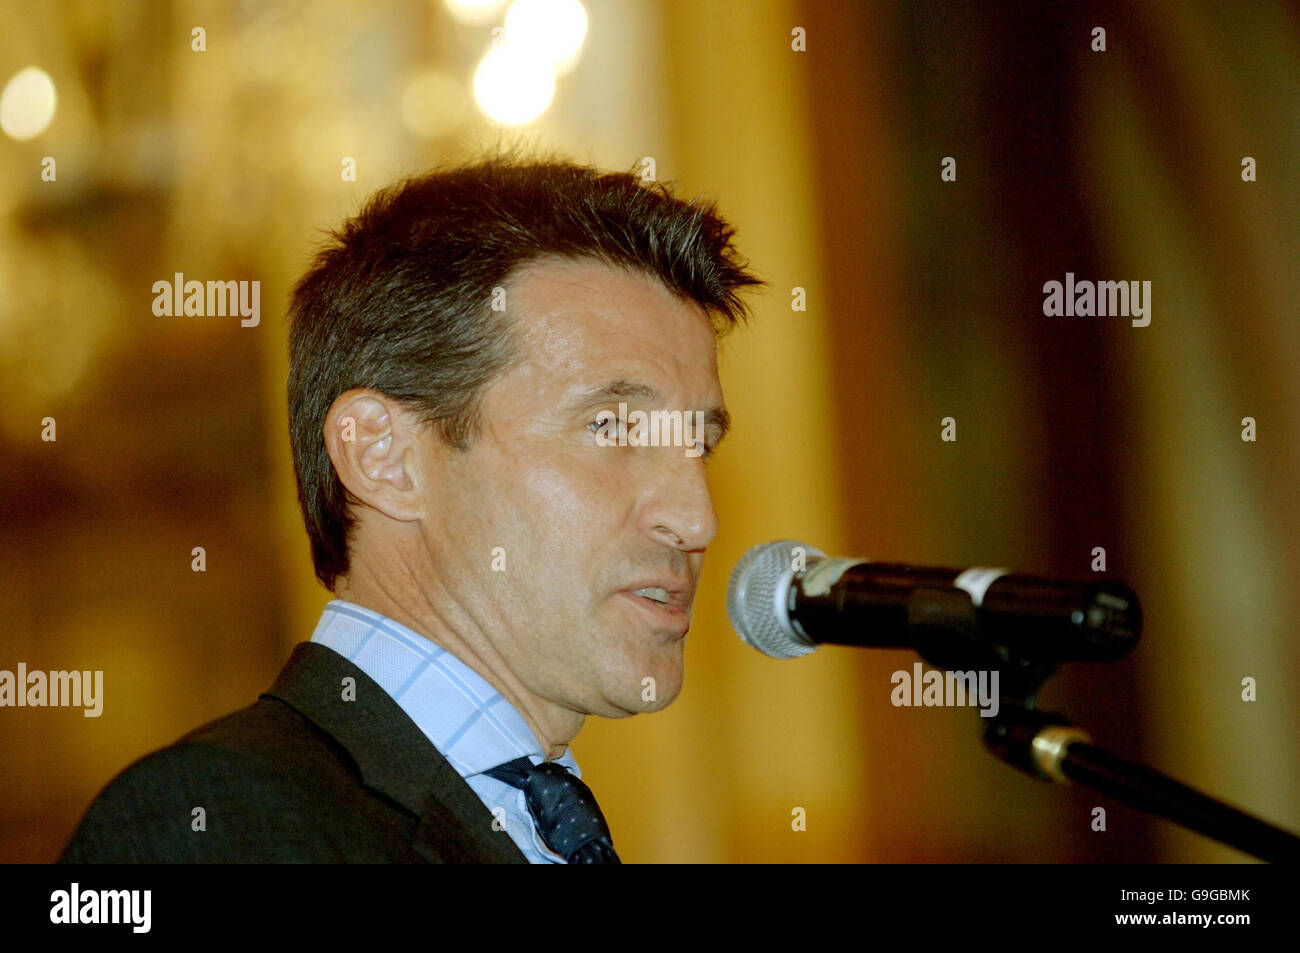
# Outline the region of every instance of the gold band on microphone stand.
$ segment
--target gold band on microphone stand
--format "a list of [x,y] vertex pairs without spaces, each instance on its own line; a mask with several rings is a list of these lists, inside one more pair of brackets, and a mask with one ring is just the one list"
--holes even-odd
[[1032,751],[1035,764],[1042,772],[1058,782],[1064,782],[1068,780],[1061,769],[1067,747],[1073,742],[1091,743],[1091,737],[1082,729],[1072,726],[1050,725],[1039,732],[1032,740]]

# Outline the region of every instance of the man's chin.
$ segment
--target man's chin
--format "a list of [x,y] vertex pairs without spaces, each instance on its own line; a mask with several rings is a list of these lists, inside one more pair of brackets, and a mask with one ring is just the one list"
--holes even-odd
[[679,641],[676,648],[665,647],[665,656],[639,660],[628,665],[616,686],[610,686],[605,695],[610,707],[610,713],[603,716],[616,718],[662,710],[674,701],[683,687],[683,663]]
[[680,689],[680,685],[676,685],[670,693],[658,692],[654,700],[647,700],[642,696],[608,699],[606,710],[592,713],[602,717],[617,719],[629,717],[640,714],[648,714],[662,710],[670,705],[676,698]]
[[683,684],[684,670],[681,643],[680,641],[664,648],[667,657],[656,658],[653,665],[648,666],[644,674],[638,678],[636,685],[637,693],[635,700],[638,712],[650,712],[662,710],[674,701],[680,693]]

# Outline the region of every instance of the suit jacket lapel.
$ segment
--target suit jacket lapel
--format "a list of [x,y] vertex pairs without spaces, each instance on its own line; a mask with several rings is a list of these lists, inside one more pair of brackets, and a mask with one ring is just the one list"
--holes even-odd
[[[365,785],[390,797],[420,819],[412,848],[427,861],[528,863],[507,832],[494,830],[493,816],[477,795],[406,714],[377,683],[337,652],[313,642],[299,643],[272,688],[262,696],[282,700],[337,740],[358,764]],[[343,701],[344,678],[355,679],[355,701]]]

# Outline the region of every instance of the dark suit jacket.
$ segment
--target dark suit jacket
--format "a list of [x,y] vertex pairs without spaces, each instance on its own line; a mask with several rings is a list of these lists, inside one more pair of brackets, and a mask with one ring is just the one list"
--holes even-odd
[[[411,862],[528,863],[507,832],[493,830],[493,815],[400,707],[366,674],[331,649],[310,642],[299,644],[273,686],[252,705],[195,730],[172,745],[134,763],[109,783],[93,802],[60,859],[63,863],[206,862]],[[355,679],[355,701],[343,701],[345,677]],[[195,831],[196,808],[202,808],[207,830]]]

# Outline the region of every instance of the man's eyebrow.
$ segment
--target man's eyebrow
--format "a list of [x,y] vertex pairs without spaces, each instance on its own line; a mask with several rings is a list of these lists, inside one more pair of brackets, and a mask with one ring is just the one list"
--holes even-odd
[[[655,388],[642,383],[619,379],[581,393],[574,402],[583,407],[620,398],[625,399],[640,399],[652,404],[661,403],[661,396]],[[724,408],[714,407],[705,412],[706,425],[714,427],[719,431],[715,445],[721,442],[730,429],[731,421],[729,413]]]
[[660,396],[657,390],[647,385],[620,379],[580,394],[576,402],[584,406],[593,403],[609,400],[615,398],[638,398],[653,403],[659,402]]

